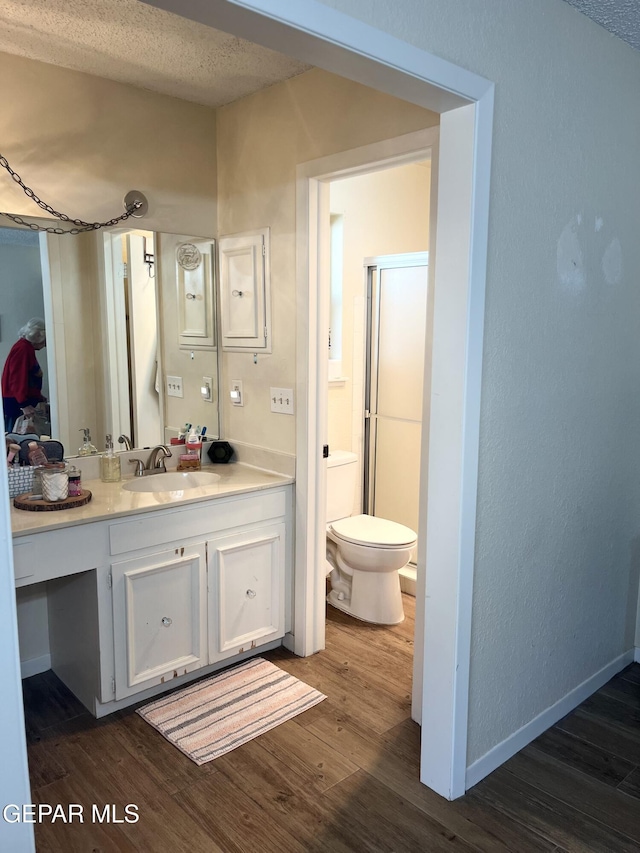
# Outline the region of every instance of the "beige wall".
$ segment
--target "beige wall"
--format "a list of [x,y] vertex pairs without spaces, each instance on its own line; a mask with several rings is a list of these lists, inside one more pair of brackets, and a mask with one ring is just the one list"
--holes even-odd
[[[3,105],[0,114],[1,153],[34,191],[56,209],[91,222],[121,215],[124,195],[133,188],[143,191],[149,200],[149,215],[128,222],[149,230],[214,236],[216,232],[216,181],[215,110],[110,81],[0,53],[0,78],[3,84]],[[90,235],[80,239],[69,236],[56,238],[61,244],[60,293],[54,294],[54,303],[64,311],[64,333],[68,375],[69,451],[74,452],[78,426],[89,426],[99,448],[108,429],[101,404],[103,376],[101,336],[103,326],[98,298],[97,271],[91,262],[93,250],[85,251]],[[0,174],[0,210],[34,217],[42,213],[6,175]]]
[[363,324],[365,290],[363,264],[365,258],[381,255],[428,251],[430,163],[403,166],[332,183],[330,194],[330,213],[343,215],[343,295],[342,374],[346,379],[344,385],[329,385],[328,434],[330,447],[360,452],[359,440],[362,434],[362,394],[364,377]]
[[229,438],[286,452],[295,452],[295,418],[270,412],[269,387],[295,387],[296,370],[295,233],[295,186],[296,164],[438,124],[438,117],[428,111],[316,69],[217,110],[219,189],[219,232],[221,236],[266,226],[271,228],[271,264],[273,355],[259,355],[255,365],[251,353],[223,353],[223,394],[230,378],[243,380],[245,403],[244,408],[225,407],[223,434]]

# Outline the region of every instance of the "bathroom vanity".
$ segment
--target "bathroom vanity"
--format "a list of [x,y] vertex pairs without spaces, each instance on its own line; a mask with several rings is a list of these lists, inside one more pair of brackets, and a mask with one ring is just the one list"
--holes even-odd
[[278,644],[291,628],[292,580],[292,478],[237,463],[214,468],[221,478],[214,484],[182,491],[134,492],[123,489],[123,483],[84,482],[93,495],[91,503],[73,510],[41,513],[11,510],[16,588],[46,583],[51,668],[92,713],[98,717]]

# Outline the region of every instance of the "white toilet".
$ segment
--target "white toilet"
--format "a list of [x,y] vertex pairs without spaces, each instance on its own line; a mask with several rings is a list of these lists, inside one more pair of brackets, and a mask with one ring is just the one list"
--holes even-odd
[[398,571],[408,563],[417,538],[416,533],[408,527],[389,520],[367,515],[352,515],[358,472],[357,455],[347,451],[333,451],[327,461],[327,572],[330,576],[332,589],[326,599],[331,605],[365,622],[381,624],[396,624],[403,621],[404,616]]

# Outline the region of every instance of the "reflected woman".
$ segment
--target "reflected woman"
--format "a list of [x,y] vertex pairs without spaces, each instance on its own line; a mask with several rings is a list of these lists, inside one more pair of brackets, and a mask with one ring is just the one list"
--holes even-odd
[[42,394],[43,373],[34,352],[46,346],[46,336],[44,319],[32,318],[20,329],[18,341],[12,347],[5,363],[1,379],[5,427],[5,431],[11,432],[16,420],[23,412],[27,415],[34,414],[36,405],[48,402]]

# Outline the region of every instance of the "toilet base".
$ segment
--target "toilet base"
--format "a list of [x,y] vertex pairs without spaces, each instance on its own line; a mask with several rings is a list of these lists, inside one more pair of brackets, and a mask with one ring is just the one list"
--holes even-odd
[[404,613],[398,572],[382,573],[363,572],[354,570],[351,580],[351,596],[345,595],[343,591],[333,588],[325,599],[330,605],[364,622],[373,624],[392,625],[401,623],[404,619]]

